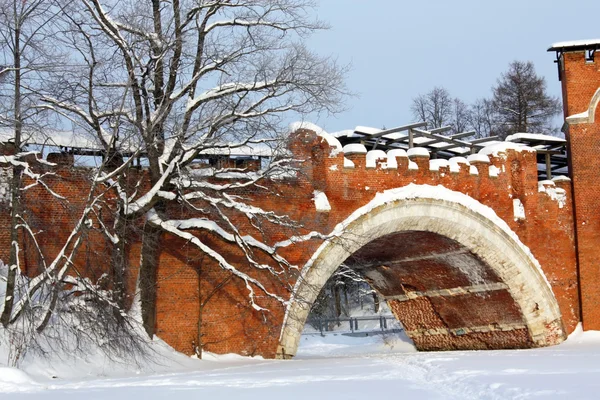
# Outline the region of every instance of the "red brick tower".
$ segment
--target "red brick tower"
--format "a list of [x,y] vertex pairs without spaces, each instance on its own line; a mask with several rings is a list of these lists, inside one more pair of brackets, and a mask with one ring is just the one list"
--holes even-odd
[[574,194],[574,203],[581,303],[581,319],[585,330],[600,330],[600,110],[598,106],[600,99],[600,53],[595,57],[596,50],[600,48],[600,39],[557,43],[547,50],[556,52],[562,89],[565,120],[564,131],[567,138],[570,170]]

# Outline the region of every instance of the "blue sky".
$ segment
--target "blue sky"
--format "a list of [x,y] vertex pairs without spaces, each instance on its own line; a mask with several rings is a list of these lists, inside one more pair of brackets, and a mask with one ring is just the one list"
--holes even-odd
[[496,80],[512,60],[533,61],[539,75],[545,76],[550,94],[560,96],[560,89],[553,53],[546,53],[547,48],[554,42],[570,40],[600,38],[600,26],[597,21],[600,10],[600,1],[594,0],[503,0],[499,1],[475,0],[446,1],[440,0],[403,1],[399,0],[319,0],[318,17],[331,25],[331,29],[317,34],[309,40],[309,46],[320,54],[336,56],[341,64],[351,64],[351,70],[347,76],[347,87],[358,96],[347,101],[347,111],[336,116],[322,116],[314,122],[331,132],[353,128],[357,125],[391,128],[412,121],[410,110],[411,99],[438,86],[444,86],[454,96],[469,102],[481,97],[489,97]]

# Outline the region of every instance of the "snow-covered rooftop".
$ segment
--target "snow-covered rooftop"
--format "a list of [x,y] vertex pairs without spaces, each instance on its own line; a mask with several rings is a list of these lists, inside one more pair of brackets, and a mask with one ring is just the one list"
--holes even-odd
[[517,134],[510,135],[506,137],[506,141],[510,142],[527,141],[540,141],[560,143],[566,143],[566,139],[543,134],[529,133],[515,133]]
[[[45,130],[44,132],[36,131],[27,131],[22,133],[22,142],[29,144],[42,145],[61,147],[95,149],[99,149],[101,146],[97,138],[94,136],[85,132],[77,133],[71,131]],[[2,128],[0,131],[0,142],[8,143],[13,141],[14,135],[14,130],[6,128]]]
[[547,51],[554,51],[568,49],[576,50],[577,49],[583,49],[589,47],[593,47],[597,46],[600,47],[600,39],[589,39],[585,40],[567,41],[553,43],[552,46]]
[[[69,149],[78,149],[96,151],[104,150],[104,148],[95,135],[84,131],[80,132],[51,130],[35,131],[24,132],[22,138],[22,142],[29,145],[33,145],[57,147]],[[264,143],[258,143],[256,144],[249,144],[242,146],[236,146],[230,147],[225,144],[204,150],[199,154],[208,155],[239,156],[248,156],[271,157],[274,151],[270,146]],[[0,130],[0,142],[7,143],[12,142],[14,137],[14,130],[5,128]],[[134,142],[130,141],[124,143],[120,142],[118,148],[125,153],[132,152],[140,146]]]

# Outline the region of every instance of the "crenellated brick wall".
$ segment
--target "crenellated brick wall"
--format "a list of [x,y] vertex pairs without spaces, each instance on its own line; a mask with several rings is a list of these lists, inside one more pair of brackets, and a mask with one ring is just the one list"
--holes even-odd
[[[410,155],[398,154],[391,156],[380,153],[346,153],[338,151],[311,130],[299,130],[292,135],[291,148],[300,163],[296,176],[262,183],[263,188],[245,189],[242,194],[256,206],[285,215],[300,223],[301,227],[293,230],[266,224],[260,238],[271,245],[290,236],[316,231],[326,234],[360,207],[370,202],[378,192],[411,184],[438,185],[467,195],[492,208],[513,230],[541,264],[556,296],[567,332],[572,331],[579,320],[578,287],[570,180],[564,178],[538,183],[535,152],[508,150],[464,160],[454,160],[450,165],[438,160],[429,160],[428,154],[417,151]],[[202,339],[207,350],[222,353],[232,352],[251,355],[275,356],[285,310],[283,305],[257,290],[257,302],[266,309],[258,312],[251,307],[244,283],[219,267],[214,261],[181,239],[165,234],[162,241],[157,293],[157,334],[179,351],[191,353],[198,340],[199,318],[202,314]],[[34,227],[39,230],[38,239],[48,260],[59,251],[82,208],[89,188],[89,170],[60,166],[46,180],[54,192],[69,199],[69,202],[59,201],[40,186],[25,191],[22,204]],[[74,263],[78,272],[95,279],[108,272],[107,255],[111,252],[109,243],[98,230],[91,229]],[[246,265],[243,256],[236,247],[228,246],[210,234],[203,234],[202,241],[222,253],[234,265],[265,283],[269,290],[286,298],[290,296],[288,284],[298,278],[295,270],[287,271],[287,276],[276,279],[266,273],[258,273]],[[280,252],[293,265],[302,268],[323,241],[313,239],[282,248]],[[133,298],[140,254],[139,237],[131,236],[128,250],[130,263],[129,290]],[[40,261],[25,239],[22,266],[25,273],[35,275]],[[1,232],[0,258],[7,259],[8,204],[3,202],[0,214]],[[259,238],[259,232],[250,226],[246,217],[230,215],[240,230]],[[324,193],[330,204],[330,211],[317,211],[314,200],[315,190]],[[174,206],[170,211],[175,218],[195,216]],[[515,214],[515,199],[523,205],[524,216]],[[258,254],[267,262],[269,257]]]

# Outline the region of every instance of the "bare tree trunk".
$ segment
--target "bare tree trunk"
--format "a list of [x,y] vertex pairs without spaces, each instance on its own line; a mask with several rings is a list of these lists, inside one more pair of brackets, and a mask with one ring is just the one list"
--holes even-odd
[[379,312],[380,306],[380,302],[378,294],[375,292],[372,293],[372,294],[374,302],[374,312],[377,313]]
[[[12,179],[10,187],[11,193],[11,221],[9,265],[3,313],[0,316],[0,322],[5,328],[9,324],[13,306],[18,264],[18,222],[20,206],[21,168],[14,165]],[[13,56],[14,56],[15,79],[14,88],[14,109],[15,127],[14,144],[16,153],[20,153],[22,128],[21,109],[21,58],[20,49],[21,45],[20,40],[20,21],[16,20],[14,38],[15,39]],[[15,18],[19,15],[15,11]]]
[[342,312],[341,307],[341,299],[339,287],[335,286],[333,290],[334,291],[335,309],[335,313],[336,317],[340,317]]
[[142,246],[142,255],[139,275],[141,305],[143,326],[148,335],[151,337],[155,334],[156,316],[156,277],[160,254],[160,248],[159,244],[161,233],[161,229],[147,222],[143,230]]
[[346,316],[349,316],[349,312],[350,308],[348,296],[348,289],[347,285],[344,285],[344,290],[343,288],[344,294],[345,312]]

